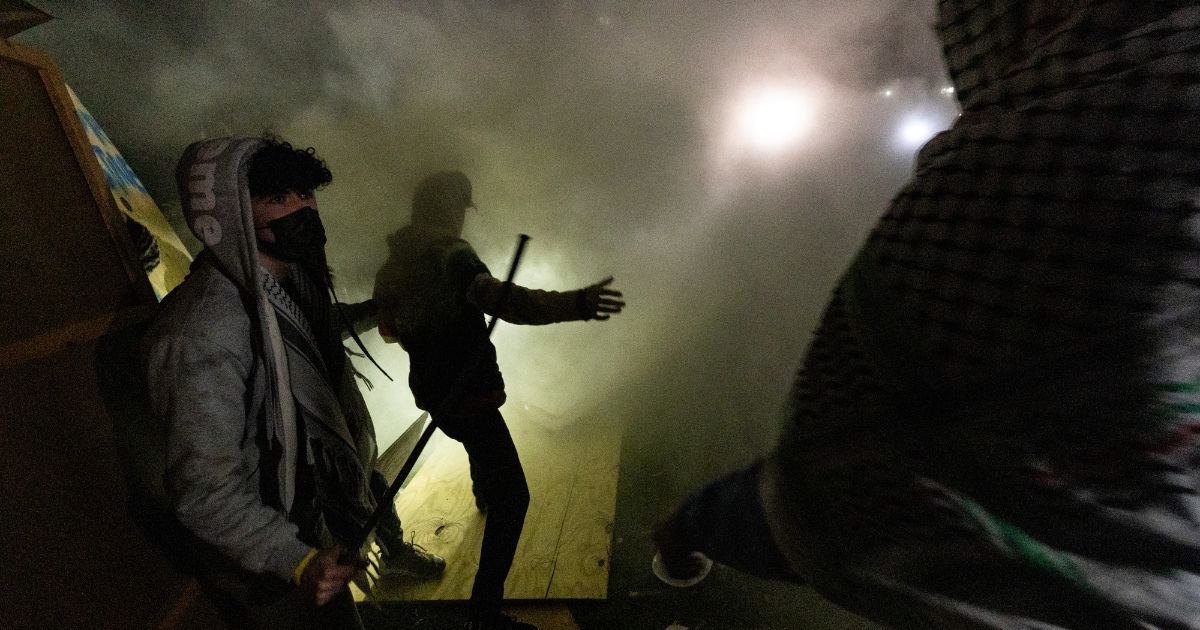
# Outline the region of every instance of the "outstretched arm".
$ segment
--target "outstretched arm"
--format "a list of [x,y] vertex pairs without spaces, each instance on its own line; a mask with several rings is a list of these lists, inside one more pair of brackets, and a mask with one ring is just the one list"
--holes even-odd
[[538,325],[569,321],[598,319],[605,320],[622,310],[625,304],[621,299],[622,294],[608,287],[614,279],[610,276],[599,282],[577,290],[564,292],[529,289],[515,284],[506,287],[504,282],[494,277],[466,242],[462,242],[446,254],[445,264],[446,274],[453,286],[465,291],[467,300],[486,313],[511,323]]
[[597,319],[604,320],[621,311],[624,306],[621,292],[608,288],[614,278],[609,277],[597,283],[578,290],[563,292],[529,289],[515,284],[505,289],[505,283],[485,272],[477,275],[467,288],[467,299],[486,313],[511,323],[538,325],[569,321]]

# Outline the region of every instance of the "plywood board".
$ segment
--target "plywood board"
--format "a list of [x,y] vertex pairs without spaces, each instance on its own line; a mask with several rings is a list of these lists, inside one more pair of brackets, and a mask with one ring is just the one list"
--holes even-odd
[[[607,595],[607,589],[620,453],[620,439],[589,439],[580,457],[556,552],[557,559],[547,598],[554,599],[604,599]],[[619,428],[599,435],[620,436]]]
[[[131,299],[132,286],[108,227],[95,201],[81,165],[76,159],[71,140],[57,114],[49,88],[40,70],[4,56],[0,56],[0,84],[3,88],[4,117],[0,119],[0,217],[0,279],[5,307],[0,310],[0,346],[7,346],[39,335],[48,335],[70,325],[119,311],[137,302]],[[147,301],[154,301],[147,283]]]
[[[579,424],[562,428],[551,428],[524,421],[514,412],[508,422],[522,460],[532,496],[522,536],[506,586],[506,598],[523,600],[546,599],[604,598],[606,594],[620,445],[620,429]],[[470,596],[485,519],[474,507],[467,458],[461,445],[439,434],[430,444],[428,461],[397,498],[397,509],[408,536],[427,549],[448,559],[446,572],[439,580],[384,580],[375,584],[375,595],[381,600],[466,600]]]

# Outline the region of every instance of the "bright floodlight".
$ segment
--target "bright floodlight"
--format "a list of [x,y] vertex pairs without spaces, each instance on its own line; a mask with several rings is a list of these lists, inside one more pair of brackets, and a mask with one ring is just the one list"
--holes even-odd
[[738,121],[741,132],[754,148],[766,151],[777,151],[791,146],[801,139],[813,124],[813,110],[810,101],[798,90],[775,87],[763,89],[749,96],[738,111]]
[[899,128],[897,136],[899,141],[905,148],[914,149],[919,147],[929,141],[937,132],[935,126],[928,120],[924,118],[914,116],[905,120]]

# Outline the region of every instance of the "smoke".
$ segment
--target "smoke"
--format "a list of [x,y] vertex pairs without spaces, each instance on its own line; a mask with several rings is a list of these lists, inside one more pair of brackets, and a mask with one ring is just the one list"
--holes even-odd
[[[561,421],[624,422],[646,458],[665,449],[690,462],[664,483],[686,487],[763,452],[773,441],[789,383],[835,279],[911,167],[912,149],[897,149],[893,135],[900,118],[919,106],[940,127],[953,117],[953,103],[936,101],[943,78],[930,1],[630,2],[347,2],[309,0],[283,3],[39,3],[60,19],[17,38],[50,49],[76,90],[163,206],[175,207],[173,164],[187,143],[204,136],[274,132],[302,146],[315,146],[334,172],[334,183],[317,195],[331,243],[329,256],[343,300],[364,300],[387,253],[383,236],[405,224],[412,186],[432,170],[461,169],[473,179],[479,212],[469,215],[465,235],[498,277],[505,271],[519,232],[533,236],[517,282],[536,288],[571,289],[614,275],[630,306],[611,321],[536,327],[499,326],[495,337],[512,402]],[[813,122],[794,145],[769,154],[745,142],[733,124],[738,108],[758,90],[780,86],[800,95]],[[368,364],[359,366],[377,385],[368,395],[384,445],[416,415],[404,379],[406,355],[371,332],[366,338],[374,355],[399,379],[387,384]],[[901,99],[880,96],[885,85],[900,92]]]

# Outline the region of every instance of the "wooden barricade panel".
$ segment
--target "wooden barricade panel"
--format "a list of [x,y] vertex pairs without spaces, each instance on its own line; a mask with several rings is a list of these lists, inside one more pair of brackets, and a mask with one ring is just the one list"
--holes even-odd
[[53,338],[56,332],[79,322],[107,317],[119,319],[122,310],[154,299],[147,279],[132,258],[127,235],[61,79],[48,59],[26,48],[6,43],[0,50],[0,108],[6,113],[0,126],[0,218],[0,238],[4,241],[0,278],[0,363],[12,364],[28,357],[14,356],[9,346],[35,338]]
[[142,384],[136,360],[138,331],[155,309],[154,293],[130,246],[129,237],[58,70],[48,55],[0,39],[0,240],[0,434],[0,525],[1,591],[6,595],[0,625],[25,628],[195,628],[215,626],[214,611],[199,599],[195,582],[177,570],[165,554],[147,539],[140,512],[131,509],[126,475],[138,476],[121,452],[146,438],[147,416],[138,396]]

